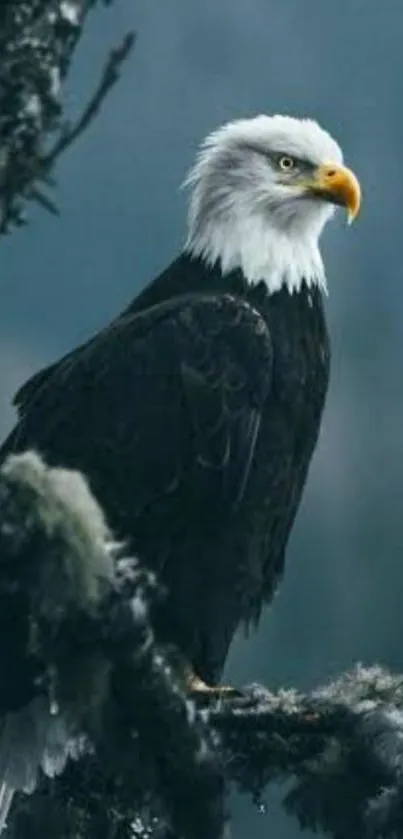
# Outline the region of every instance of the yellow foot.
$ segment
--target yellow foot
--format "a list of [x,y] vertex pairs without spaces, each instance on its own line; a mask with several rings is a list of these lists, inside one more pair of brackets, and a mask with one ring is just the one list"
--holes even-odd
[[208,685],[204,682],[193,672],[189,671],[186,675],[186,685],[189,692],[195,698],[212,698],[210,699],[228,698],[240,696],[240,691],[231,686],[223,685],[214,686]]

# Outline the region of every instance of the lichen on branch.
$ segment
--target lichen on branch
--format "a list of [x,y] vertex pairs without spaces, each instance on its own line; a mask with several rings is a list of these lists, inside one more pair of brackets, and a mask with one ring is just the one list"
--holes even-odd
[[3,674],[12,671],[14,677],[0,682],[0,776],[19,791],[11,808],[6,835],[12,839],[39,839],[45,830],[57,839],[120,839],[180,836],[184,839],[222,838],[227,820],[226,793],[233,784],[260,802],[269,783],[285,783],[284,806],[305,828],[320,829],[336,839],[396,839],[403,835],[403,678],[380,667],[358,667],[327,685],[304,694],[292,689],[272,692],[258,684],[218,699],[206,693],[196,698],[188,694],[178,652],[159,644],[152,625],[164,595],[155,577],[127,554],[125,545],[116,541],[83,476],[64,469],[49,468],[34,452],[8,458],[0,470],[0,661]]

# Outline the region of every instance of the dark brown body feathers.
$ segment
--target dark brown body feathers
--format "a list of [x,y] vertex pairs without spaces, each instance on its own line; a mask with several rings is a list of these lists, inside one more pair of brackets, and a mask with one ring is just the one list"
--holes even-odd
[[202,261],[182,255],[109,327],[56,364],[34,377],[16,397],[21,419],[3,447],[1,456],[33,447],[51,462],[83,470],[118,535],[130,538],[141,559],[158,571],[169,592],[159,629],[164,640],[175,641],[202,678],[212,682],[219,679],[233,634],[240,622],[258,618],[263,604],[270,600],[283,569],[286,544],[299,503],[318,433],[328,380],[329,345],[320,292],[303,284],[300,292],[291,294],[285,289],[270,295],[262,284],[248,288],[239,271],[223,277],[219,269],[208,270]]

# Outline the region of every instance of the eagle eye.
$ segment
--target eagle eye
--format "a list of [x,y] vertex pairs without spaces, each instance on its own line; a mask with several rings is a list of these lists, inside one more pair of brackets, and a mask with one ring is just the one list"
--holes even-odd
[[296,168],[296,160],[289,155],[281,155],[278,160],[278,165],[281,170],[289,172]]

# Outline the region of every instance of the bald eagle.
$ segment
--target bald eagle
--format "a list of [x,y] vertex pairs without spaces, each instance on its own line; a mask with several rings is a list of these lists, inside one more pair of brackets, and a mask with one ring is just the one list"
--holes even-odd
[[228,123],[205,139],[186,182],[190,195],[187,237],[181,254],[110,325],[56,363],[35,375],[15,396],[20,420],[0,450],[2,455],[35,448],[50,463],[83,471],[114,529],[159,576],[168,592],[156,626],[159,638],[176,646],[202,682],[214,686],[220,679],[230,644],[238,625],[257,620],[264,604],[270,602],[283,571],[287,541],[301,497],[320,426],[329,373],[329,343],[322,298],[327,286],[318,241],[337,204],[346,207],[350,221],[358,215],[361,193],[356,176],[343,165],[341,148],[314,120],[264,115]]

